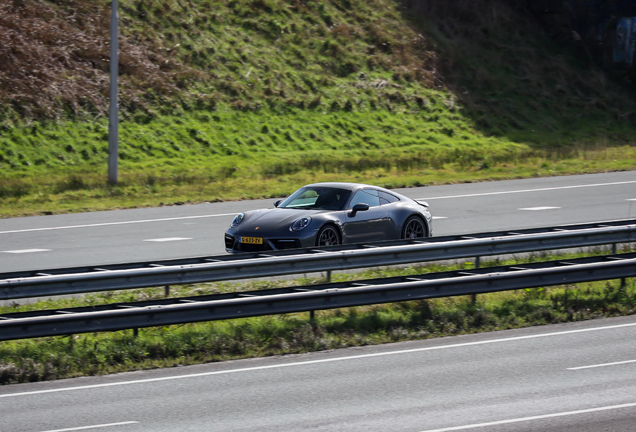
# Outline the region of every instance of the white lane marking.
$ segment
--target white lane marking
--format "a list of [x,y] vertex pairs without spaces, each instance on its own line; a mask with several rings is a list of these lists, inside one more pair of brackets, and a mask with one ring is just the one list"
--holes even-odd
[[439,216],[433,216],[434,221],[436,219],[446,219],[449,217]]
[[217,214],[193,216],[166,218],[143,220],[129,221],[113,222],[79,225],[37,228],[17,230],[0,231],[0,234],[4,234],[28,232],[45,231],[53,230],[70,229],[94,227],[107,226],[121,225],[141,223],[158,222],[191,219],[218,217],[227,216],[233,216],[237,213],[231,213],[229,214]]
[[25,249],[21,250],[14,250],[0,251],[0,252],[5,253],[19,254],[26,253],[27,253],[48,252],[52,250],[49,249]]
[[150,239],[146,239],[142,241],[151,242],[162,242],[177,241],[188,240],[192,240],[192,238],[185,238],[177,237],[174,237],[170,238],[164,238]]
[[[18,233],[27,232],[55,230],[107,226],[168,221],[229,216],[233,216],[237,213],[229,213],[227,214],[217,214],[194,216],[168,218],[164,218],[143,220],[115,222],[88,224],[80,225],[64,226],[15,230],[0,231],[0,234]],[[483,196],[533,192],[578,188],[608,186],[636,183],[636,181],[626,181],[624,182],[618,182],[583,185],[578,185],[558,187],[506,191],[458,195],[433,197],[425,198],[419,198],[415,200],[446,199]]]
[[541,211],[548,210],[559,209],[562,207],[554,207],[546,206],[542,206],[540,207],[520,208],[517,210],[528,211]]
[[541,338],[574,334],[597,331],[611,330],[636,326],[636,322],[632,323],[565,331],[513,337],[448,345],[385,352],[350,356],[318,360],[314,360],[290,363],[225,370],[183,375],[135,380],[119,382],[53,389],[7,394],[0,394],[0,399],[4,398],[20,396],[62,392],[116,386],[164,381],[226,374],[292,367],[351,360],[413,353],[491,344]]
[[422,198],[415,199],[420,200],[447,199],[458,198],[473,197],[493,195],[498,195],[519,193],[523,193],[543,191],[547,191],[568,189],[592,187],[608,186],[628,184],[636,183],[636,181],[627,181],[621,182],[604,183],[584,185],[577,185],[557,187],[545,188],[518,190],[491,192],[471,194],[458,195],[442,196]]
[[594,365],[584,366],[577,367],[567,368],[567,370],[578,370],[594,368],[610,366],[626,364],[632,363],[636,363],[636,360],[629,360],[625,361],[615,362]]
[[44,431],[42,432],[58,432],[73,431],[91,429],[96,428],[100,428],[116,426],[132,424],[140,423],[137,421],[127,421],[125,422],[113,423],[87,426],[61,429]]
[[[232,216],[237,213],[229,213],[227,214],[217,214],[194,216],[141,220],[90,224],[78,225],[64,226],[15,230],[0,231],[0,234],[18,233],[27,232],[70,229],[118,225],[167,221],[217,217]],[[520,193],[578,188],[606,186],[629,184],[636,183],[636,181],[627,181],[625,182],[618,182],[583,185],[578,185],[558,187],[506,191],[471,194],[432,197],[424,198],[417,198],[416,200],[446,199],[472,197]]]
[[628,201],[636,201],[636,198],[632,198],[634,199],[625,199]]
[[588,409],[564,412],[526,417],[514,419],[497,421],[476,424],[445,428],[422,431],[423,432],[444,432],[466,430],[501,425],[538,420],[575,415],[604,411],[626,408],[636,407],[636,403],[629,403],[618,405],[606,406]]

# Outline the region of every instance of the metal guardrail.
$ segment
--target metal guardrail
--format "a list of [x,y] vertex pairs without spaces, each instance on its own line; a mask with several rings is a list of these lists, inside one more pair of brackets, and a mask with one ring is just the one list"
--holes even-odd
[[636,220],[623,220],[581,225],[570,225],[512,232],[482,233],[466,236],[456,236],[429,238],[418,241],[386,242],[373,244],[304,249],[258,254],[194,258],[196,263],[186,264],[187,260],[179,260],[108,267],[65,269],[55,274],[44,271],[37,272],[35,276],[17,277],[13,274],[0,274],[0,300],[137,288],[286,275],[414,263],[420,262],[510,254],[535,251],[587,247],[599,245],[636,242]]
[[[129,270],[145,268],[171,266],[183,266],[216,262],[230,262],[255,258],[310,255],[321,253],[325,251],[349,251],[373,248],[380,246],[399,246],[415,244],[421,244],[422,240],[394,240],[375,243],[364,243],[317,248],[309,248],[275,251],[234,254],[227,254],[212,256],[192,257],[140,262],[133,262],[114,264],[101,264],[97,266],[89,266],[31,270],[0,273],[0,280],[34,277],[38,276],[89,273],[98,273],[106,271],[123,270]],[[516,230],[509,230],[475,233],[467,235],[452,235],[432,237],[424,239],[427,244],[440,243],[470,239],[485,238],[496,238],[520,235],[556,233],[560,232],[599,228],[622,227],[630,225],[636,225],[636,219],[617,220],[596,222],[592,223],[564,225]]]
[[428,274],[396,278],[379,279],[227,294],[99,306],[48,311],[38,311],[0,315],[0,340],[7,340],[80,333],[108,331],[257,316],[356,306],[461,295],[478,294],[499,291],[632,277],[636,276],[636,253],[625,254],[499,267]]

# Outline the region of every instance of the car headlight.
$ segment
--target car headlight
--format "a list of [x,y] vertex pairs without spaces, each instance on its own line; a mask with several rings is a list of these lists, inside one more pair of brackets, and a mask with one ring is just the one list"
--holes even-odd
[[243,214],[245,213],[238,213],[234,218],[231,223],[231,227],[234,227],[240,224],[243,220],[245,215]]
[[311,217],[304,217],[297,220],[290,226],[290,230],[293,231],[300,231],[304,229],[309,225],[311,221]]

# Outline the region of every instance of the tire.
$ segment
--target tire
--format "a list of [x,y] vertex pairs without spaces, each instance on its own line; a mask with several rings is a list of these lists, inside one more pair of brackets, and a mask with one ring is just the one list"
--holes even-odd
[[316,246],[323,246],[340,245],[340,236],[338,230],[332,225],[326,225],[320,229],[316,237]]
[[422,238],[427,236],[427,230],[424,223],[420,217],[414,216],[410,216],[404,224],[404,227],[402,231],[402,239],[409,239]]

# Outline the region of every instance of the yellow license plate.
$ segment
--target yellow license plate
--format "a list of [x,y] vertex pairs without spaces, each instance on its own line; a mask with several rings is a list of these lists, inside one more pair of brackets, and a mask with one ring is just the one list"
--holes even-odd
[[252,237],[240,237],[239,241],[240,243],[253,244],[263,244],[263,240],[262,238]]

